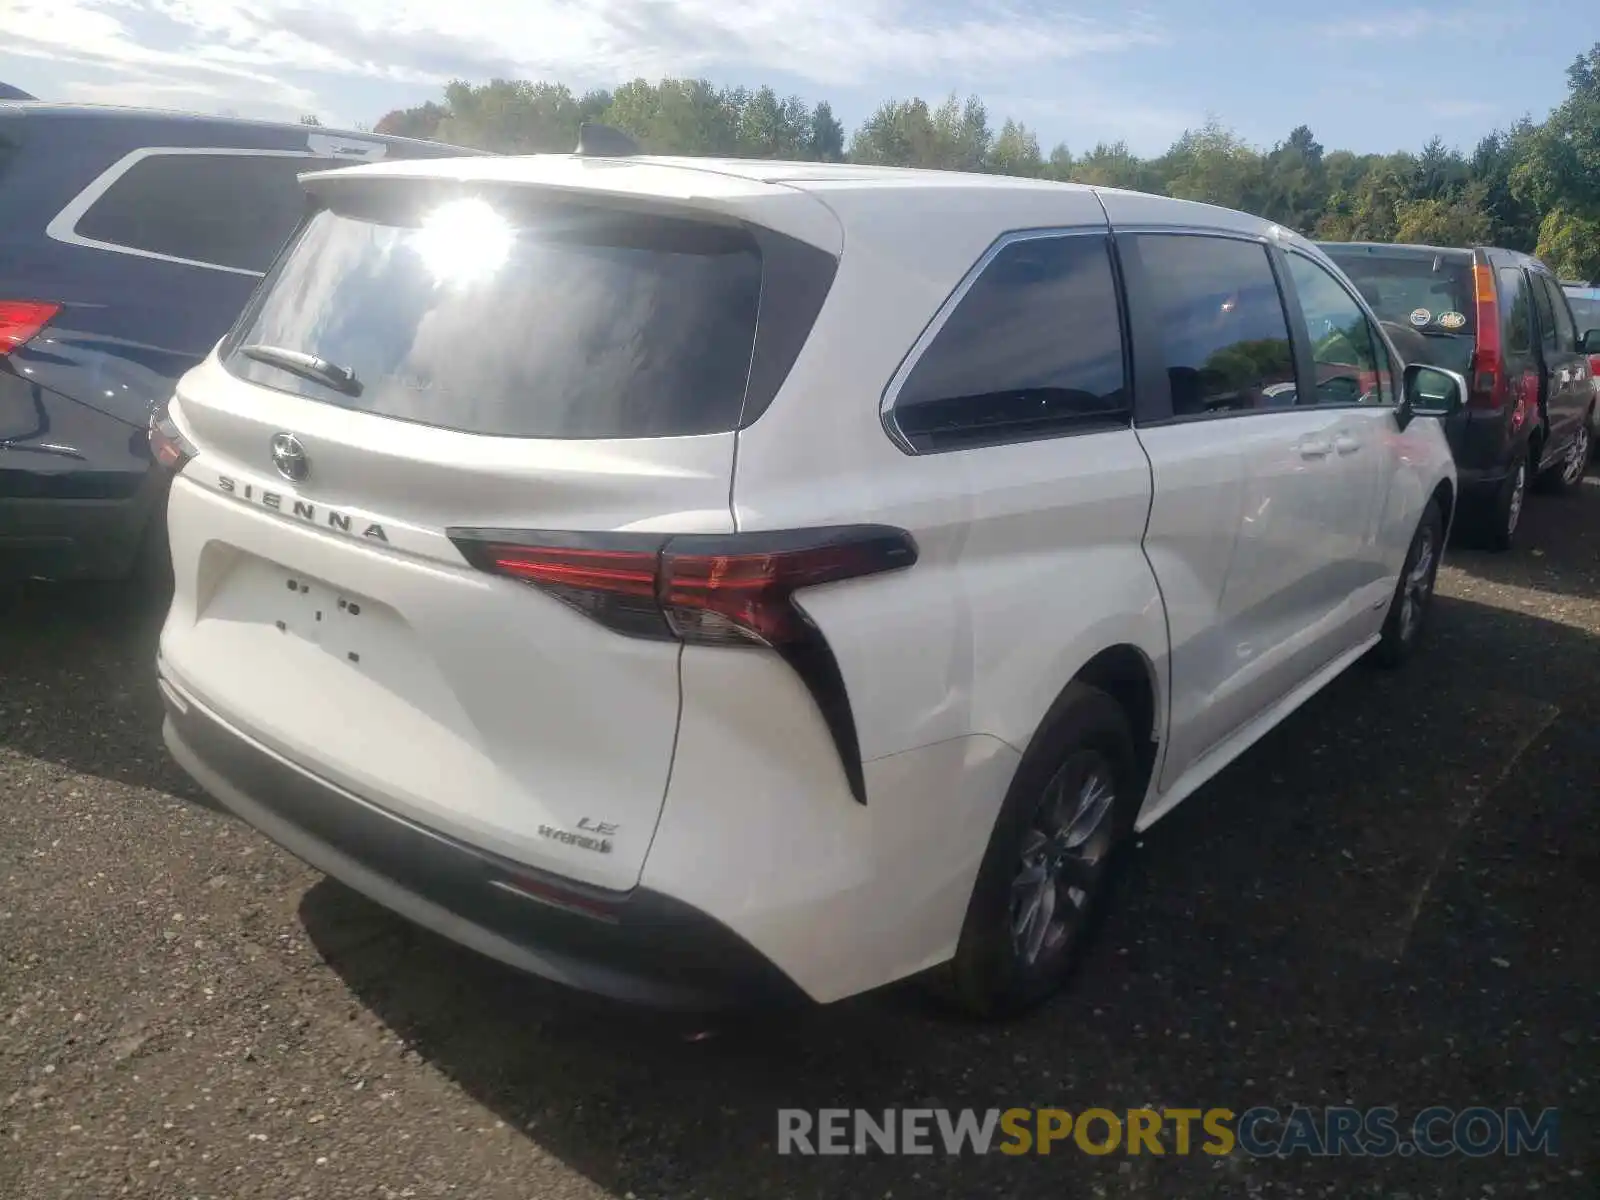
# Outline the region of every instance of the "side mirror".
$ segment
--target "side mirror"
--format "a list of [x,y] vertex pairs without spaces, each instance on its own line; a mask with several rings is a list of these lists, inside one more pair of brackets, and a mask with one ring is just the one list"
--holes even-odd
[[1464,406],[1468,392],[1468,385],[1465,377],[1455,372],[1422,364],[1412,364],[1405,368],[1403,378],[1403,395],[1397,410],[1397,417],[1403,430],[1416,416],[1448,417]]
[[1579,352],[1589,355],[1600,354],[1600,329],[1590,329],[1583,334],[1578,343]]

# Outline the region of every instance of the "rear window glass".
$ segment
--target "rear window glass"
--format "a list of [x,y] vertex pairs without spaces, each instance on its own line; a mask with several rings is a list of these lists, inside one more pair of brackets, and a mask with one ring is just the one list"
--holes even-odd
[[135,162],[115,180],[78,220],[74,231],[82,237],[130,249],[246,271],[264,272],[305,211],[305,196],[297,177],[302,172],[341,164],[312,156],[229,153],[182,154],[158,152]]
[[1569,288],[1565,290],[1573,316],[1580,334],[1592,329],[1600,329],[1600,288]]
[[[737,428],[749,373],[762,283],[762,256],[743,228],[667,218],[566,208],[519,215],[474,198],[443,201],[398,224],[325,209],[312,218],[267,281],[228,344],[228,368],[249,381],[383,416],[471,433],[539,438],[626,438],[722,432]],[[342,390],[246,355],[252,345],[309,355],[353,374],[357,385]]]
[[1570,289],[1565,289],[1573,316],[1579,333],[1600,328],[1600,289]]
[[1335,244],[1323,244],[1322,249],[1345,272],[1380,319],[1417,328],[1424,332],[1439,332],[1468,337],[1476,337],[1475,289],[1470,260],[1454,256],[1397,254],[1345,249]]

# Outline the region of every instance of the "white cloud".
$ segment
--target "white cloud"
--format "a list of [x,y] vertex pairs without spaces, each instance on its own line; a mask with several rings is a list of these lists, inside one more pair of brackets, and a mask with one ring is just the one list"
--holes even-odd
[[1499,111],[1498,106],[1490,102],[1469,100],[1440,100],[1428,103],[1427,108],[1431,115],[1448,119],[1462,119],[1480,117],[1493,114]]
[[1314,37],[1394,41],[1469,33],[1481,36],[1517,23],[1518,18],[1504,9],[1480,10],[1441,8],[1418,8],[1384,11],[1372,17],[1351,19],[1321,26],[1313,31]]
[[1109,22],[1018,0],[975,0],[958,13],[940,15],[924,0],[840,0],[828,7],[811,0],[478,0],[347,0],[336,8],[305,0],[10,0],[3,53],[113,71],[111,77],[68,78],[69,95],[228,98],[252,107],[310,110],[318,98],[295,78],[363,78],[438,87],[454,77],[481,79],[498,74],[607,86],[638,76],[785,72],[828,87],[873,84],[899,77],[1003,81],[1013,72],[1163,41],[1155,25],[1134,14]]

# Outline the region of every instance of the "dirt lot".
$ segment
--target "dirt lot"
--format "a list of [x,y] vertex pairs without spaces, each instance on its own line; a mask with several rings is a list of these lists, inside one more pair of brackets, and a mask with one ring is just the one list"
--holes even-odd
[[[27,588],[0,597],[0,1197],[376,1197],[1309,1196],[1600,1196],[1600,807],[1600,477],[1571,498],[1531,503],[1524,546],[1508,558],[1454,551],[1425,655],[1397,677],[1357,668],[1144,838],[1107,926],[1070,994],[1023,1022],[987,1030],[948,1020],[903,988],[808,1013],[744,1018],[709,1030],[568,994],[508,972],[413,929],[205,808],[163,753],[150,663],[159,617],[116,590]],[[777,1107],[1287,1106],[1294,1105],[1559,1107],[1560,1151],[1555,1157],[1328,1160],[1141,1156],[791,1158],[774,1154]]]

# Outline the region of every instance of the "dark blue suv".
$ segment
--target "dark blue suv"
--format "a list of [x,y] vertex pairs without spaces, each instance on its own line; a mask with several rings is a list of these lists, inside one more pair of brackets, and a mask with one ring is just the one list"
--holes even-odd
[[152,462],[146,431],[153,411],[169,397],[178,378],[210,352],[243,308],[256,284],[306,210],[299,174],[362,161],[475,153],[439,144],[330,129],[107,107],[0,101],[0,410],[0,575],[68,579],[121,579],[162,558],[165,534],[159,519],[166,476]]

